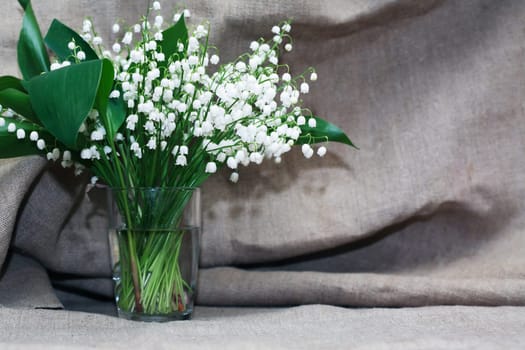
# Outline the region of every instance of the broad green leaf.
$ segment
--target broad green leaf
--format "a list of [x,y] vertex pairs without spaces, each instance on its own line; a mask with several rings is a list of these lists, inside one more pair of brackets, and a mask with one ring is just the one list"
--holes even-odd
[[109,140],[112,140],[117,131],[124,121],[126,112],[125,114],[124,102],[122,98],[116,99],[109,99],[109,95],[112,90],[114,81],[114,70],[111,61],[104,59],[100,82],[96,100],[95,107],[99,112],[105,128]]
[[109,140],[113,140],[114,137],[120,127],[123,123],[126,117],[126,107],[123,100],[122,96],[118,99],[110,99],[107,108],[107,116],[111,124],[110,131],[107,131],[108,137]]
[[32,8],[30,0],[19,0],[20,5],[22,6],[25,12],[24,14],[22,28],[20,34],[17,48],[18,62],[21,73],[25,80],[29,80],[31,78],[40,74],[40,73],[49,71],[49,58],[46,51],[39,26]]
[[177,23],[162,32],[163,36],[163,40],[158,44],[162,47],[162,51],[165,55],[166,59],[166,64],[169,57],[179,52],[178,47],[179,42],[184,45],[184,51],[185,53],[188,43],[188,31],[184,19],[184,15],[181,15]]
[[310,144],[329,141],[342,143],[357,148],[351,141],[345,133],[339,127],[320,118],[314,117],[316,121],[316,127],[314,128],[309,127],[308,124],[300,126],[301,130],[301,135],[295,144],[303,144],[307,143]]
[[0,104],[5,108],[9,108],[26,119],[38,124],[39,124],[38,119],[35,114],[32,108],[28,94],[20,91],[13,88],[8,88],[0,91]]
[[32,106],[39,119],[49,132],[69,148],[73,150],[78,150],[77,142],[78,130],[94,106],[99,88],[103,66],[103,60],[92,60],[69,66],[35,77],[28,82],[24,82],[24,86],[29,93]]
[[46,45],[54,52],[61,61],[69,60],[74,63],[73,52],[68,47],[68,42],[74,41],[86,55],[86,60],[95,60],[99,58],[91,46],[78,34],[76,32],[59,21],[54,19],[46,35],[45,40]]
[[0,90],[2,90],[10,88],[18,90],[22,92],[26,92],[22,85],[21,80],[15,77],[11,76],[3,76],[1,77],[0,78]]
[[[35,142],[29,140],[29,133],[34,130],[38,131],[39,137],[44,139],[47,142],[51,142],[52,137],[44,131],[41,131],[39,126],[34,124],[10,118],[5,118],[5,125],[0,128],[0,158],[8,158],[31,155],[43,154],[45,152],[38,149]],[[17,129],[20,128],[25,129],[26,135],[24,139],[17,139],[16,133],[8,132],[7,129],[10,123],[14,123]]]

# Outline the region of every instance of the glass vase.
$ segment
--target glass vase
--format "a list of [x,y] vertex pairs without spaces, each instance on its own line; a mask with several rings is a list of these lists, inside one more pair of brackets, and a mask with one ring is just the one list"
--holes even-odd
[[110,245],[113,268],[113,277],[115,284],[115,298],[119,317],[132,320],[161,322],[191,318],[194,302],[198,269],[200,228],[201,224],[200,190],[196,188],[126,188],[110,190]]

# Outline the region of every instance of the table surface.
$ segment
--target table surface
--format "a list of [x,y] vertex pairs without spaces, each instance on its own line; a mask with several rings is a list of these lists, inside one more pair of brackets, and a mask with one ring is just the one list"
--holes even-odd
[[525,349],[525,307],[484,307],[442,306],[411,308],[367,308],[357,309],[320,305],[306,305],[287,308],[234,308],[196,307],[193,320],[164,323],[147,323],[124,320],[100,314],[60,310],[0,308],[0,349],[40,349],[44,346],[51,349],[130,349],[154,348],[159,349],[173,349],[175,345],[183,349],[206,348],[242,349],[449,349]]

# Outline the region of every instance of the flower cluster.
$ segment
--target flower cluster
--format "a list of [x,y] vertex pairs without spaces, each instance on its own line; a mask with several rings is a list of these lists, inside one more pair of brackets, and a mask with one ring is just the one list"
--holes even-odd
[[[317,73],[311,68],[296,76],[292,76],[289,66],[280,62],[279,57],[282,51],[292,51],[291,25],[287,20],[273,27],[270,39],[250,42],[249,51],[230,63],[221,64],[217,50],[208,44],[208,24],[197,25],[190,34],[186,31],[185,20],[191,16],[187,9],[173,15],[174,25],[184,28],[172,51],[167,50],[165,45],[166,21],[160,13],[161,5],[155,0],[149,14],[138,23],[128,27],[120,23],[113,24],[112,30],[120,39],[106,47],[89,19],[84,20],[80,37],[102,59],[107,59],[112,63],[115,75],[108,103],[121,103],[125,111],[124,119],[116,133],[109,132],[100,112],[94,108],[79,128],[79,148],[76,152],[65,148],[59,143],[39,137],[38,132],[24,129],[24,124],[9,124],[8,131],[15,133],[19,139],[30,138],[38,149],[46,153],[48,159],[61,162],[64,167],[75,166],[77,174],[87,167],[111,186],[198,186],[211,174],[224,166],[231,170],[230,181],[238,182],[240,165],[261,164],[267,158],[280,164],[282,156],[298,142],[305,157],[310,159],[315,152],[311,144],[330,140],[320,132],[314,137],[319,119],[313,116],[310,110],[301,107],[301,96],[310,92],[309,81],[317,81]],[[69,58],[50,64],[50,70],[54,71],[85,62],[88,58],[85,48],[74,36],[67,44]],[[0,127],[16,117],[11,110],[1,108]],[[319,146],[316,153],[322,158],[326,153],[326,146]],[[305,134],[304,130],[315,131]]]
[[[209,66],[217,65],[220,60],[219,56],[208,52],[208,28],[199,24],[188,39],[187,45],[178,43],[179,55],[167,58],[158,44],[163,38],[163,18],[160,14],[155,16],[153,25],[147,20],[134,25],[124,32],[122,39],[112,45],[112,53],[101,48],[101,42],[89,20],[84,21],[83,38],[102,50],[102,55],[112,60],[117,70],[115,89],[111,93],[110,98],[123,98],[128,108],[124,131],[116,138],[126,143],[132,156],[139,159],[162,152],[172,155],[172,162],[178,167],[189,167],[194,159],[198,162],[204,161],[204,173],[215,173],[220,166],[225,165],[233,171],[230,178],[234,183],[238,178],[237,171],[239,164],[246,166],[252,163],[260,164],[264,158],[273,158],[279,163],[283,154],[289,151],[301,134],[299,126],[306,123],[315,128],[315,119],[305,116],[306,111],[297,106],[300,101],[300,94],[309,93],[309,86],[303,74],[293,79],[286,65],[279,65],[279,48],[285,40],[290,41],[290,24],[286,22],[272,28],[273,38],[269,41],[255,41],[250,44],[251,52],[242,56],[234,62],[219,66],[213,74],[208,74]],[[112,150],[105,143],[103,126],[95,120],[87,124],[83,131],[91,137],[92,145],[82,150],[82,159],[98,160]],[[304,155],[309,158],[313,153],[312,148],[306,143],[302,148]],[[175,14],[174,21],[180,21],[180,16],[189,17],[190,11]],[[154,1],[153,10],[160,11],[160,4]],[[321,157],[326,151],[323,145],[317,152]],[[112,30],[117,33],[121,30],[120,25],[115,24]],[[318,76],[312,71],[310,79],[315,80]],[[286,49],[291,51],[291,43],[286,43]],[[79,54],[72,45],[76,57],[80,59]],[[133,44],[133,39],[138,39],[138,44]]]

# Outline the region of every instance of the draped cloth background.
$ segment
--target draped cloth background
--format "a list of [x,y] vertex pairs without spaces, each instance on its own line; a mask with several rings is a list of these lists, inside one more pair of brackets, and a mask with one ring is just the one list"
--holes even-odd
[[[280,163],[241,169],[240,184],[230,185],[227,172],[218,173],[203,187],[204,219],[198,304],[216,306],[286,306],[304,304],[328,304],[342,306],[415,306],[448,304],[521,306],[525,304],[525,130],[523,97],[525,93],[525,2],[518,0],[423,0],[307,0],[293,1],[197,0],[187,3],[193,14],[192,25],[210,19],[212,40],[219,48],[223,63],[246,50],[250,41],[268,33],[271,26],[282,19],[293,18],[294,51],[283,56],[296,74],[313,65],[320,77],[305,100],[315,113],[342,127],[361,149],[357,151],[331,143],[326,157],[306,160],[297,149]],[[76,178],[66,171],[45,165],[44,160],[34,157],[0,161],[0,265],[4,265],[0,286],[0,309],[5,317],[14,315],[10,308],[66,308],[107,312],[111,307],[111,283],[102,194],[94,190],[87,201],[84,188],[88,175]],[[33,4],[44,32],[54,16],[78,29],[84,16],[91,16],[106,40],[115,40],[108,31],[115,17],[131,23],[144,11],[147,1],[33,0]],[[22,18],[15,0],[2,3],[4,17],[0,25],[1,74],[16,74],[16,42]],[[521,308],[504,308],[517,326],[525,326]],[[398,314],[393,310],[380,315],[383,320]],[[316,315],[335,312],[330,309],[314,309]],[[171,10],[175,4],[166,1],[163,8]],[[447,349],[450,343],[431,343]]]

